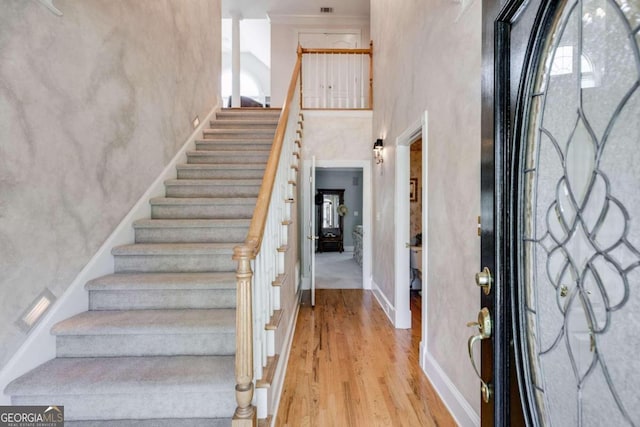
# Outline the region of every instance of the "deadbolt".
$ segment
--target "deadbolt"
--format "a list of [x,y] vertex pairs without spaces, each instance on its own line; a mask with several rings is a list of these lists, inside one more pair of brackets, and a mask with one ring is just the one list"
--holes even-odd
[[486,266],[482,272],[477,273],[475,276],[475,280],[477,285],[482,288],[485,295],[489,295],[493,281],[490,270]]

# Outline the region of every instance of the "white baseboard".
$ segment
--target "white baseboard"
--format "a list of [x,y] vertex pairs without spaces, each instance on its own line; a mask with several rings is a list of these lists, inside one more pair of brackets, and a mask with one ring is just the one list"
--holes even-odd
[[394,324],[395,314],[395,307],[391,304],[382,291],[372,278],[371,280],[373,294],[376,299],[383,310],[389,319],[392,325]]
[[343,248],[344,252],[354,252],[354,246],[344,246]]
[[273,394],[271,399],[272,404],[269,412],[274,415],[271,422],[271,427],[275,427],[275,421],[282,393],[289,357],[298,317],[301,300],[302,292],[298,290],[297,297],[297,301],[295,311],[290,322],[289,323],[284,342],[284,350],[278,362],[271,389]]
[[311,288],[311,277],[309,276],[301,276],[300,289],[303,290],[310,290]]
[[193,149],[195,142],[205,127],[209,127],[209,122],[219,107],[218,103],[207,115],[187,139],[181,148],[159,176],[137,202],[61,296],[33,329],[25,341],[7,363],[0,372],[0,405],[10,405],[10,397],[4,394],[4,390],[10,382],[22,375],[56,356],[56,344],[55,337],[50,334],[50,330],[56,323],[77,314],[88,310],[88,293],[83,286],[90,280],[114,272],[114,261],[111,252],[112,248],[119,245],[128,244],[134,241],[134,234],[133,223],[137,219],[150,217],[150,210],[149,199],[165,195],[164,181],[177,177],[176,164],[186,161],[186,151]]
[[480,425],[480,417],[456,387],[433,356],[427,350],[422,340],[420,346],[420,355],[421,367],[432,384],[435,390],[459,426],[464,427],[476,427]]
[[[374,282],[372,276],[371,277],[370,275],[368,279],[363,279],[363,289],[367,290],[371,290]],[[363,273],[364,275],[364,271],[363,269]]]

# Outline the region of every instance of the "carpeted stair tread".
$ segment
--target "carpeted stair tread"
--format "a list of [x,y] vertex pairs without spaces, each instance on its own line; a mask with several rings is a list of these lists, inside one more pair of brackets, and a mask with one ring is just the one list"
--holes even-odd
[[[209,169],[218,170],[246,170],[248,169],[264,171],[266,167],[266,163],[225,163],[209,164],[203,163],[205,164],[183,164],[177,165],[177,170],[211,170]],[[218,178],[221,179],[226,179],[224,178]]]
[[261,155],[268,155],[270,151],[270,147],[266,149],[239,150],[225,149],[221,149],[217,150],[215,149],[205,150],[187,151],[187,156],[210,156],[219,154],[226,156],[234,156],[243,157]]
[[274,134],[275,130],[274,127],[254,128],[239,128],[231,128],[227,129],[223,128],[211,128],[203,129],[204,134],[266,134]]
[[149,357],[66,358],[52,359],[10,383],[5,390],[6,394],[23,396],[64,395],[88,395],[159,393],[170,395],[174,393],[193,392],[232,391],[235,385],[234,372],[234,356],[155,356]]
[[270,144],[237,143],[227,144],[223,144],[216,140],[212,140],[199,143],[196,144],[196,151],[190,151],[189,154],[198,153],[210,154],[219,153],[227,155],[236,153],[245,154],[260,154],[269,153],[271,148]]
[[[270,150],[227,150],[223,149],[219,150],[212,149],[210,150],[188,151],[187,156],[189,164],[196,163],[224,164],[245,163],[263,164],[266,165]],[[202,161],[207,159],[210,161]]]
[[87,311],[62,321],[53,326],[51,332],[55,335],[119,335],[142,334],[172,334],[235,333],[235,309],[184,309],[182,310],[123,310],[101,311]]
[[205,178],[189,179],[186,178],[182,179],[174,179],[165,181],[165,197],[197,198],[216,197],[258,197],[262,182],[262,178],[245,178],[239,179],[219,178]]
[[232,164],[236,163],[247,164],[259,164],[266,165],[270,151],[266,150],[205,150],[201,151],[193,151],[187,152],[187,160],[188,164],[200,163],[198,164]]
[[229,186],[227,187],[236,186],[252,186],[261,185],[262,181],[261,179],[171,179],[165,181],[165,186]]
[[257,202],[257,197],[215,197],[187,198],[165,197],[157,197],[150,200],[151,205],[222,205],[255,206]]
[[142,219],[134,222],[133,226],[137,229],[146,228],[217,228],[240,227],[249,227],[251,220],[249,219]]
[[240,119],[242,117],[254,117],[258,118],[263,117],[279,117],[281,113],[281,108],[248,109],[246,108],[239,109],[231,108],[225,108],[216,112],[216,119],[229,118],[231,119],[236,118]]
[[126,273],[106,275],[92,280],[85,285],[85,289],[92,291],[106,290],[110,291],[129,290],[181,290],[232,289],[236,289],[236,280],[235,273],[138,273],[128,274]]
[[208,129],[204,129],[203,132],[204,139],[214,138],[218,136],[230,137],[231,136],[235,137],[256,138],[264,138],[273,137],[275,130],[274,128],[261,128],[239,129],[210,128]]
[[252,144],[260,147],[264,145],[268,145],[270,146],[273,142],[273,138],[267,137],[262,138],[226,138],[222,140],[212,139],[196,139],[196,147],[200,145],[214,146],[217,145],[227,146],[231,144],[245,145]]
[[258,117],[256,118],[230,119],[226,119],[222,118],[210,121],[211,128],[235,128],[242,127],[240,128],[250,129],[256,127],[261,127],[266,128],[273,127],[277,126],[278,122],[277,118],[270,119],[266,118]]
[[252,217],[254,208],[257,202],[256,195],[240,194],[241,195],[231,194],[218,195],[212,196],[203,194],[201,197],[161,197],[152,199],[150,202],[153,218],[175,219],[179,218],[190,219],[207,219],[240,218],[249,219]]
[[136,256],[137,255],[143,255],[147,256],[152,255],[212,255],[232,253],[234,247],[241,243],[152,243],[148,244],[131,244],[118,246],[112,249],[112,254],[117,256],[128,255]]
[[219,120],[232,121],[230,120],[239,121],[251,120],[262,121],[273,121],[278,122],[280,117],[280,111],[256,112],[242,112],[222,111],[218,111],[216,115],[215,121]]
[[193,180],[226,179],[262,179],[265,171],[266,162],[252,163],[241,162],[233,163],[217,163],[213,164],[205,161],[199,161],[193,163],[185,164],[177,166],[177,179],[182,180],[188,179]]
[[[216,116],[215,120],[242,121],[248,120],[269,121],[273,121],[278,123],[280,118],[280,112],[258,113],[249,113],[251,112],[240,113],[218,112]],[[213,122],[214,120],[210,121]]]

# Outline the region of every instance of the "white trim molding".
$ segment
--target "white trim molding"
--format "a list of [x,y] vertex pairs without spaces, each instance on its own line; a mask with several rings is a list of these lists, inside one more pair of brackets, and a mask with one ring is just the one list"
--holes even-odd
[[162,197],[165,193],[164,180],[175,178],[177,174],[176,164],[186,162],[186,152],[194,149],[196,141],[221,105],[217,104],[193,131],[178,152],[148,189],[139,199],[95,254],[80,272],[62,295],[34,328],[24,342],[0,372],[0,405],[10,405],[10,397],[4,394],[4,390],[9,383],[22,375],[56,356],[56,339],[49,331],[56,323],[75,315],[88,310],[88,293],[83,286],[90,280],[114,272],[114,261],[111,252],[113,247],[134,242],[133,222],[140,218],[150,218],[151,210],[149,200],[154,197]]
[[420,342],[420,361],[421,367],[433,386],[434,389],[441,399],[459,426],[464,427],[476,427],[480,425],[480,417],[467,401],[432,355],[426,349],[425,341]]
[[372,292],[376,300],[387,316],[390,322],[393,324],[396,317],[396,310],[394,306],[390,302],[387,298],[384,293],[375,281],[372,278],[371,282],[372,286]]
[[292,317],[288,326],[284,340],[284,351],[278,361],[271,390],[272,390],[270,412],[273,416],[272,418],[271,427],[275,426],[275,421],[278,411],[284,383],[289,358],[295,331],[302,297],[302,289],[297,292],[295,308],[295,312]]
[[[396,306],[396,317],[394,322],[395,328],[411,328],[409,276],[409,250],[406,245],[410,242],[409,197],[409,179],[410,145],[418,139],[422,138],[423,153],[422,162],[423,167],[421,180],[423,189],[421,201],[423,205],[422,218],[423,242],[427,242],[426,237],[427,223],[426,218],[428,210],[427,208],[428,166],[427,112],[425,111],[418,120],[411,125],[396,138],[396,154],[394,216],[396,223],[394,259],[395,271],[395,282],[394,299]],[[422,250],[423,281],[427,276],[426,250]],[[423,312],[426,307],[426,297],[427,291],[423,283]],[[423,315],[423,325],[426,325],[426,316]]]
[[[363,279],[362,284],[363,289],[371,289],[371,282],[369,279],[372,275],[372,238],[371,234],[372,224],[372,184],[371,179],[372,169],[370,160],[316,160],[316,168],[350,168],[362,169],[363,176],[362,178],[363,186],[362,190],[363,200],[362,214],[363,228],[363,256],[362,275]],[[310,215],[309,210],[312,195],[310,193],[309,186],[305,183],[302,187],[302,193],[301,197],[302,203],[302,214],[300,241],[303,258],[302,273],[302,289],[310,289],[310,276],[307,270],[309,263],[309,249],[303,249],[307,247],[307,241],[306,236],[310,234],[309,225],[307,219]],[[303,160],[302,176],[308,177],[310,172],[311,164],[311,160]]]

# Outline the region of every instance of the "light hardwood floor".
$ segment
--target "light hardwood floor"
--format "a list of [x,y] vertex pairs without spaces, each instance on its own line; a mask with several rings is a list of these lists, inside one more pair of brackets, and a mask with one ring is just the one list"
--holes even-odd
[[420,315],[420,300],[417,293],[412,298],[413,330],[395,330],[369,290],[316,290],[316,309],[310,307],[308,295],[304,295],[291,350],[286,377],[275,425],[280,426],[455,426],[455,422],[419,367]]

